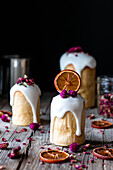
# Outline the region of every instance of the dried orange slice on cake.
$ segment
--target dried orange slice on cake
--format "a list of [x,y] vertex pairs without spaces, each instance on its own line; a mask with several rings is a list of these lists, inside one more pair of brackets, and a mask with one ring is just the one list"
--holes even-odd
[[79,90],[81,84],[81,80],[79,74],[76,72],[72,70],[64,70],[60,72],[55,78],[54,82],[55,88],[56,88],[58,92],[62,92],[64,89],[68,91],[68,90],[77,91]]

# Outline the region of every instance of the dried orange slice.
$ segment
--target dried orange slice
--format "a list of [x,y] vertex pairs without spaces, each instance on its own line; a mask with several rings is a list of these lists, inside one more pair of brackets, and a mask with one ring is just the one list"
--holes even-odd
[[113,159],[113,149],[109,148],[106,148],[101,147],[93,149],[93,155],[101,159]]
[[57,163],[64,162],[67,158],[68,160],[69,154],[63,151],[53,150],[47,150],[40,152],[40,155],[39,156],[42,161],[49,163]]
[[54,82],[55,88],[56,88],[58,92],[62,92],[64,89],[68,91],[68,90],[77,91],[79,90],[81,84],[81,80],[79,74],[76,72],[72,70],[64,70],[60,72],[55,78]]
[[100,129],[104,129],[109,127],[112,126],[112,123],[108,122],[109,121],[105,121],[99,120],[101,121],[93,121],[91,122],[91,126],[94,128]]

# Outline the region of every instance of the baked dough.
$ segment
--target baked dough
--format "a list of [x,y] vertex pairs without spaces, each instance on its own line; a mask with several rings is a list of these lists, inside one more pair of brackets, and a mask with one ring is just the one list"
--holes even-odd
[[84,133],[85,129],[85,103],[84,101],[83,106],[81,117],[81,135],[79,136],[76,135],[77,126],[76,125],[76,121],[75,117],[72,112],[68,111],[64,114],[63,118],[61,118],[55,117],[53,125],[52,139],[52,143],[57,144],[55,145],[67,146],[75,142],[77,142],[79,144],[83,144],[85,141],[85,131]]
[[[12,123],[16,125],[26,126],[31,124],[33,121],[33,112],[30,104],[25,97],[22,92],[18,91],[16,91],[14,95],[14,99],[12,109],[13,114],[12,117]],[[40,97],[38,97],[37,103],[37,107],[36,112],[37,122],[40,122]]]
[[[95,79],[96,73],[96,68],[92,68],[86,67],[82,70],[81,75],[81,86],[78,92],[78,94],[80,94],[85,100],[85,108],[87,108],[95,106],[95,89],[96,83]],[[65,69],[70,69],[76,71],[76,70],[72,64],[68,64],[70,65],[67,65]]]

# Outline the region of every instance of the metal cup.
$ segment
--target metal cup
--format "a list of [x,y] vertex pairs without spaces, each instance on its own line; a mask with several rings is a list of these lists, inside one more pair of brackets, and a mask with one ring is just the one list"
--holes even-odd
[[29,77],[30,70],[29,72],[30,66],[30,59],[28,58],[11,58],[10,61],[10,88],[16,83],[18,78],[20,77],[24,77],[24,75],[27,75]]

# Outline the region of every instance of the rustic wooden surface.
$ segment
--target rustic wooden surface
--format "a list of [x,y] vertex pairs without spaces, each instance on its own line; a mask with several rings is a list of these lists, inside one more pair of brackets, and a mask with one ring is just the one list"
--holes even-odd
[[[113,161],[111,160],[106,160],[96,159],[93,155],[92,151],[93,147],[100,146],[104,146],[104,144],[108,144],[108,146],[112,148],[113,146],[112,144],[113,140],[113,127],[103,130],[102,129],[103,133],[98,129],[92,128],[91,125],[91,121],[93,121],[86,118],[86,125],[85,132],[86,144],[89,143],[91,144],[92,148],[91,148],[87,150],[88,154],[84,154],[80,149],[76,154],[75,152],[76,156],[77,163],[71,163],[69,160],[64,163],[60,164],[54,164],[44,163],[42,164],[39,158],[39,154],[42,150],[50,148],[55,149],[58,147],[61,150],[65,150],[70,152],[68,147],[64,147],[56,146],[50,143],[49,139],[50,133],[49,134],[50,116],[49,117],[50,109],[50,104],[52,97],[56,94],[53,92],[54,93],[46,92],[41,96],[41,103],[40,107],[41,121],[42,129],[38,130],[34,132],[29,127],[25,127],[28,129],[28,132],[15,133],[14,131],[16,130],[20,130],[24,127],[20,126],[15,126],[10,122],[11,123],[6,123],[0,120],[0,143],[2,143],[2,138],[6,138],[7,142],[9,142],[9,144],[8,148],[4,150],[0,150],[0,166],[4,166],[6,170],[40,170],[51,169],[58,170],[62,169],[69,170],[77,169],[74,167],[77,165],[84,164],[88,166],[87,168],[83,168],[83,169],[94,170],[98,169],[99,170],[112,170],[113,168]],[[21,146],[21,157],[17,159],[10,159],[7,155],[12,149],[13,148],[18,147],[16,146]],[[0,110],[6,110],[11,111],[11,108],[7,99],[2,99],[1,97],[0,102]],[[86,109],[86,117],[91,114],[94,113],[96,117],[95,120],[99,120],[103,117],[100,117],[97,113],[97,108],[92,108],[94,109]],[[30,141],[26,138],[30,137],[34,139],[34,141]],[[21,139],[21,142],[16,142],[15,139],[17,138]],[[9,126],[8,127],[9,132],[6,132],[6,130],[5,126]],[[93,163],[89,163],[91,159],[95,159]],[[110,122],[113,122],[113,120],[109,119]],[[43,132],[45,133],[41,133],[41,130],[45,131]],[[24,146],[23,143],[27,143]],[[43,145],[44,149],[41,148]],[[81,148],[83,147],[82,145]]]

